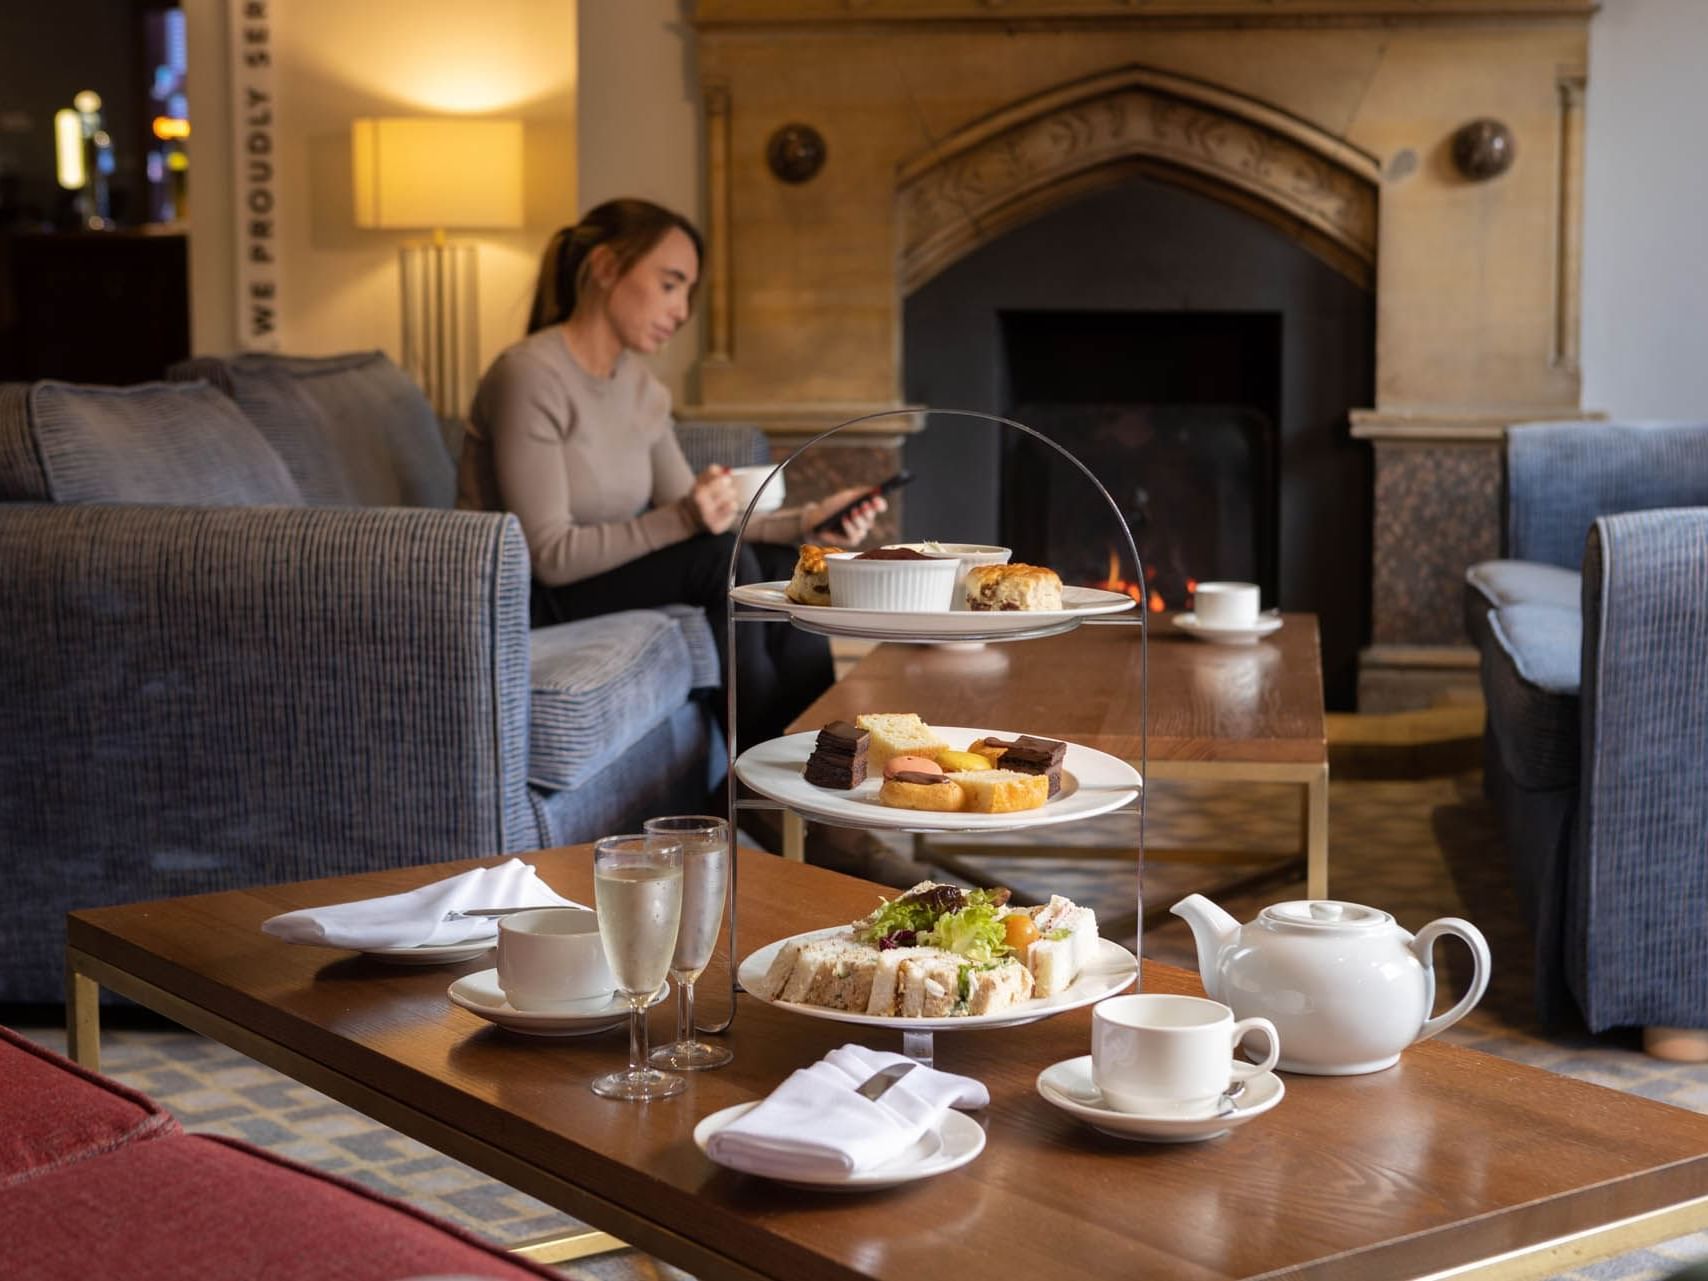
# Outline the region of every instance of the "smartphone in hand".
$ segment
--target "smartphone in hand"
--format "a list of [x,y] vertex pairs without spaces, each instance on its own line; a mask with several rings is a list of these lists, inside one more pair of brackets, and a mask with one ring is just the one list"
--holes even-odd
[[913,472],[903,469],[867,491],[814,526],[811,532],[815,534],[839,531],[844,520],[859,506],[877,496],[886,496],[916,479]]

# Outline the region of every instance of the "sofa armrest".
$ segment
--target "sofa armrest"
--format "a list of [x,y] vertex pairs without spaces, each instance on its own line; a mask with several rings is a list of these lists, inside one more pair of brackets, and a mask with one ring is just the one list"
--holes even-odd
[[[1584,649],[1581,676],[1583,764],[1578,817],[1581,854],[1568,876],[1568,940],[1581,940],[1582,954],[1565,958],[1593,1031],[1621,1022],[1699,1025],[1708,996],[1708,814],[1708,558],[1708,507],[1638,512],[1600,518],[1591,529],[1584,565]],[[1598,1017],[1598,1009],[1621,1011],[1617,1018]]]
[[[0,614],[9,621],[0,638],[0,830],[7,833],[9,884],[39,933],[48,911],[532,848],[539,844],[525,793],[529,683],[527,550],[513,516],[429,510],[0,505]],[[0,974],[0,999],[48,999],[17,996]]]
[[1507,432],[1505,463],[1506,554],[1509,559],[1540,562],[1570,569],[1579,568],[1589,527],[1596,517],[1630,511],[1708,504],[1708,424],[1620,424],[1571,422],[1526,424]]

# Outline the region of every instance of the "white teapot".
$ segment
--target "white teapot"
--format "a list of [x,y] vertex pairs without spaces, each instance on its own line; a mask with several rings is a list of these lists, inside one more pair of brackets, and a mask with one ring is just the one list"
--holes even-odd
[[[1442,917],[1411,936],[1387,912],[1351,903],[1328,900],[1293,901],[1271,905],[1245,926],[1202,895],[1192,894],[1174,905],[1170,912],[1186,920],[1194,933],[1203,985],[1209,997],[1231,1007],[1235,1018],[1266,1017],[1276,1025],[1280,1042],[1279,1069],[1301,1073],[1343,1075],[1373,1072],[1392,1066],[1407,1046],[1440,1033],[1468,1013],[1482,996],[1489,980],[1490,954],[1484,936],[1466,920]],[[1472,949],[1474,973],[1469,992],[1447,1012],[1430,1018],[1436,987],[1431,948],[1442,935],[1459,936]]]

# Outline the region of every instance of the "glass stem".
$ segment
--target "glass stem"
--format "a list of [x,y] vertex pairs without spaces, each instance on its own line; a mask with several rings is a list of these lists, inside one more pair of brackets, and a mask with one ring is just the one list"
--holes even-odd
[[696,1041],[697,1029],[695,1025],[694,981],[679,979],[677,987],[679,1041],[690,1045]]
[[630,996],[631,1011],[630,1030],[630,1072],[634,1075],[641,1075],[647,1069],[648,1048],[646,1014],[647,995],[638,996]]

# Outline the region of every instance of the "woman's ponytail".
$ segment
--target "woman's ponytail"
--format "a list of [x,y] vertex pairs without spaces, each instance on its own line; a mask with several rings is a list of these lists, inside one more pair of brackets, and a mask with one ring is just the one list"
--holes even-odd
[[544,251],[528,324],[529,334],[569,319],[587,289],[591,274],[591,252],[601,245],[609,245],[619,277],[656,246],[660,239],[674,226],[689,236],[699,257],[703,257],[703,241],[698,231],[686,218],[651,202],[626,198],[606,202],[589,211],[580,222],[555,232]]

